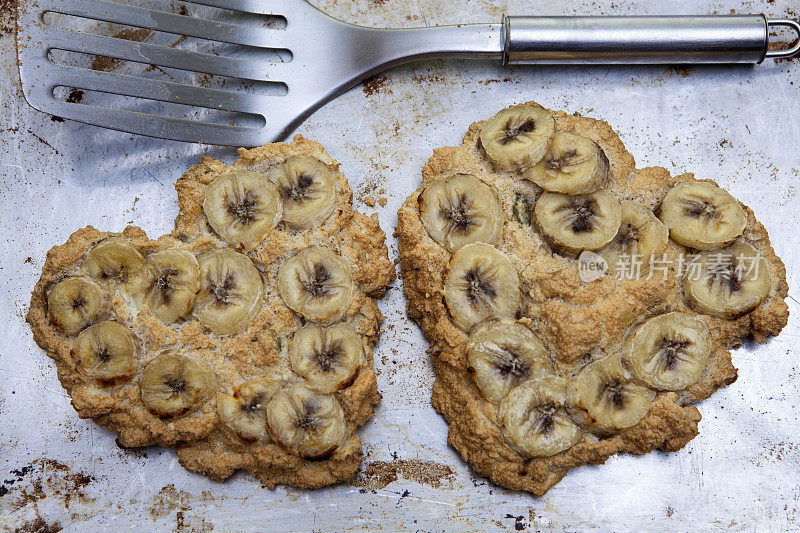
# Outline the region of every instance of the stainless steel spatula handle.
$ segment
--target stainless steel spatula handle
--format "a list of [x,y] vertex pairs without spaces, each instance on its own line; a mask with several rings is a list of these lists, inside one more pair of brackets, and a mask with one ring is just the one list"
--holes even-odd
[[800,24],[791,20],[767,20],[764,15],[728,15],[724,16],[602,16],[503,17],[503,62],[509,64],[540,63],[562,64],[591,63],[611,64],[616,63],[759,63],[767,57],[790,57],[800,50],[800,42],[791,49],[768,51],[769,29],[776,26],[787,26],[793,28],[800,38]]

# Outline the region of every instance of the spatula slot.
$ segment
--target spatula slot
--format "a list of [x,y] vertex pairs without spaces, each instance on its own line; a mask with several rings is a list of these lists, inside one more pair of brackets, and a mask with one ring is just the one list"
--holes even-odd
[[110,110],[124,111],[148,114],[164,118],[185,119],[191,122],[232,126],[255,130],[264,127],[266,122],[263,116],[256,114],[229,111],[175,103],[115,94],[73,87],[58,86],[53,89],[53,96],[57,101],[78,105],[88,106]]
[[[218,88],[258,95],[283,96],[287,94],[288,88],[285,83],[277,81],[267,81],[221,75],[169,67],[151,63],[121,59],[107,55],[90,54],[53,48],[48,53],[48,58],[54,64],[82,68],[98,72],[112,72],[155,80],[160,79],[200,87]],[[227,72],[238,73],[231,66],[230,60],[226,60]],[[240,74],[247,75],[249,71],[243,70]],[[213,70],[204,67],[203,70]]]

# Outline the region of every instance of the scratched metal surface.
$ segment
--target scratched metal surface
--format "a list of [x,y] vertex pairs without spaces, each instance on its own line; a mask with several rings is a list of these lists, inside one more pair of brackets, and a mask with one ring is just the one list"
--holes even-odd
[[[154,236],[170,231],[177,209],[172,182],[203,153],[232,161],[234,150],[149,140],[52,120],[28,108],[21,98],[8,20],[0,44],[0,314],[8,318],[0,322],[0,482],[0,528],[95,530],[110,527],[121,530],[406,530],[642,528],[647,529],[800,529],[800,365],[795,347],[800,339],[800,270],[797,241],[800,212],[797,187],[800,160],[800,62],[768,63],[759,67],[687,69],[578,67],[505,69],[489,63],[433,62],[396,69],[368,87],[356,88],[317,112],[298,132],[322,142],[340,162],[356,193],[357,209],[376,213],[391,236],[400,202],[420,184],[420,170],[434,147],[457,144],[468,125],[511,103],[534,99],[549,107],[606,119],[615,127],[640,166],[663,165],[673,172],[692,171],[715,179],[756,211],[789,271],[791,320],[781,336],[762,346],[748,346],[733,353],[740,379],[698,406],[703,415],[700,435],[679,453],[613,457],[603,466],[580,467],[542,498],[506,491],[474,476],[446,442],[446,425],[428,403],[434,377],[419,330],[406,319],[400,281],[380,304],[388,319],[375,361],[384,402],[361,432],[367,461],[422,460],[450,466],[453,473],[432,484],[400,477],[382,489],[362,491],[348,484],[311,492],[284,487],[268,490],[244,473],[220,484],[182,470],[171,450],[123,451],[114,444],[114,435],[76,416],[48,358],[35,346],[23,318],[46,251],[84,224],[117,231],[134,222]],[[663,3],[656,0],[539,1],[377,0],[316,0],[329,13],[357,23],[397,27],[499,19],[500,14],[660,13]],[[756,2],[692,0],[674,6],[676,13],[765,12],[772,16],[797,15],[787,0]],[[380,188],[386,189],[387,205],[366,206],[365,197],[381,198]],[[389,238],[391,254],[396,256],[396,240]]]

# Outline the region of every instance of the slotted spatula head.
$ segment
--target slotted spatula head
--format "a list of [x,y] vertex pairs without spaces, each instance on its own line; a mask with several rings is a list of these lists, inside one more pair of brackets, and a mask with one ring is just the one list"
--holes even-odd
[[[53,115],[116,130],[175,140],[235,146],[254,146],[284,138],[315,109],[391,61],[395,55],[381,50],[379,34],[390,30],[375,30],[351,25],[332,18],[302,0],[195,0],[198,10],[220,11],[282,17],[286,23],[270,28],[264,16],[264,24],[243,24],[193,17],[186,11],[175,13],[135,5],[99,0],[34,0],[21,2],[18,14],[18,49],[24,96],[32,107]],[[134,72],[104,71],[92,66],[55,61],[53,56],[63,52],[93,55],[138,63],[147,70],[177,70],[186,74],[201,73],[257,83],[272,89],[266,93],[207,86]],[[225,56],[148,41],[139,42],[92,32],[75,26],[74,21],[90,24],[100,22],[167,33],[173,40],[182,36],[242,47],[247,52]],[[136,105],[112,106],[107,97],[114,95],[137,98]],[[64,90],[99,95],[94,99],[63,98]],[[179,104],[200,112],[167,113],[165,107]],[[213,122],[208,118],[212,112],[226,112],[231,120]],[[245,121],[233,120],[240,115]]]

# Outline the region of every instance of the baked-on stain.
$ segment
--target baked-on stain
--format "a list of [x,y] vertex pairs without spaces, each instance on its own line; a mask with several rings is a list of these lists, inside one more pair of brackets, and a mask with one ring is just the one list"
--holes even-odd
[[389,77],[384,75],[375,75],[362,82],[362,90],[366,96],[371,96],[382,93],[387,93],[391,94],[392,92],[391,88],[387,86],[389,82]]
[[63,529],[59,522],[47,523],[42,517],[38,516],[32,520],[26,522],[21,526],[14,529],[14,533],[58,533]]
[[3,503],[11,509],[13,518],[15,512],[31,506],[36,517],[14,527],[15,532],[55,533],[63,529],[58,521],[49,522],[39,515],[39,502],[46,499],[50,501],[55,500],[55,505],[68,510],[72,501],[85,501],[90,500],[84,492],[85,487],[95,481],[95,477],[80,471],[73,471],[65,464],[55,460],[43,458],[34,461],[29,465],[10,470],[0,486],[0,496],[9,501]]
[[182,490],[177,490],[173,484],[168,484],[160,489],[154,498],[149,510],[150,516],[155,519],[160,518],[169,514],[176,510],[181,511],[186,511],[189,507],[190,494]]
[[377,490],[382,489],[400,477],[437,488],[439,488],[445,480],[450,480],[455,474],[449,466],[431,461],[413,460],[396,460],[391,462],[381,461],[375,461],[363,464],[359,472],[350,482],[354,486],[369,490]]
[[[130,41],[143,42],[147,41],[156,31],[144,28],[125,28],[111,35],[111,37]],[[94,55],[89,68],[96,71],[112,71],[118,68],[124,61],[120,59],[104,56],[100,56]]]

